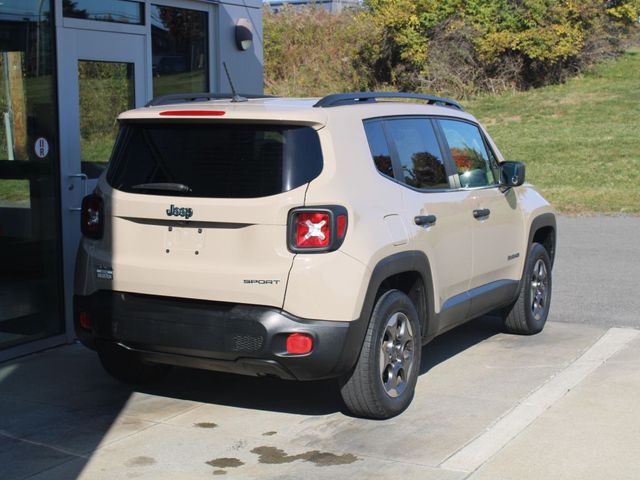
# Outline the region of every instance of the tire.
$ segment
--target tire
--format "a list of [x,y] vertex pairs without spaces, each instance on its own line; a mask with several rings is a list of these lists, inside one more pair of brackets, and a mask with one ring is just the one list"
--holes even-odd
[[511,308],[505,314],[503,318],[507,332],[524,335],[530,335],[538,333],[543,329],[548,316],[551,299],[552,287],[551,262],[547,251],[541,244],[533,243],[529,249],[518,298]]
[[172,368],[167,365],[152,364],[143,362],[136,354],[116,345],[108,344],[100,344],[97,349],[100,361],[106,372],[114,378],[126,384],[146,384],[156,382],[165,377]]
[[384,293],[377,301],[374,307],[359,358],[353,370],[341,380],[341,395],[347,410],[355,416],[378,419],[390,418],[403,412],[412,401],[420,368],[421,352],[421,337],[419,317],[414,305],[407,295],[397,290],[391,290]]

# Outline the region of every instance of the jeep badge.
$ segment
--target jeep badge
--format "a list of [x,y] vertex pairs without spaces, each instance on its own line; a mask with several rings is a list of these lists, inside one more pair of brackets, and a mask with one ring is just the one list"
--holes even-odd
[[172,204],[166,211],[167,216],[171,216],[184,217],[185,219],[189,219],[193,214],[193,209],[191,208],[179,208]]

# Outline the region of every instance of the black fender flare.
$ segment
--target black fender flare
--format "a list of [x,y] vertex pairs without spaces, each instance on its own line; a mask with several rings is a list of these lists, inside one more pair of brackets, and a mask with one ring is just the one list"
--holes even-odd
[[350,329],[349,335],[345,343],[341,357],[336,367],[339,371],[349,371],[355,364],[359,356],[369,324],[371,315],[377,298],[378,291],[385,280],[395,275],[408,272],[416,272],[421,276],[426,292],[427,319],[423,319],[423,326],[427,327],[422,333],[423,338],[434,336],[437,329],[434,292],[430,263],[425,253],[420,251],[411,250],[397,253],[384,258],[377,263],[372,272],[367,289],[359,318],[355,322],[354,328]]
[[[549,252],[552,267],[554,263],[557,231],[556,220],[555,214],[551,213],[544,213],[534,218],[530,225],[527,247],[527,253],[529,247],[532,243],[536,232],[542,228],[547,227],[551,227],[553,236],[552,240],[553,246],[553,251]],[[526,257],[525,259],[525,266],[526,264]]]
[[529,247],[532,245],[535,234],[539,229],[546,227],[552,227],[553,243],[554,248],[552,252],[549,254],[552,267],[554,263],[556,240],[557,231],[555,214],[551,213],[545,213],[535,217],[531,223],[529,230],[528,239],[526,246],[526,252],[521,276],[514,296],[508,305],[510,305],[516,302],[523,286],[524,274],[524,270],[526,267],[528,261],[529,251]]

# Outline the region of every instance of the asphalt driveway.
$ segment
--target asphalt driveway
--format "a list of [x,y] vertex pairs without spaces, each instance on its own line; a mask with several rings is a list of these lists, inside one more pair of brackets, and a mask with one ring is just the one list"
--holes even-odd
[[594,216],[596,217],[558,217],[558,245],[557,262],[554,269],[554,290],[552,302],[551,321],[558,321],[608,326],[623,326],[640,328],[640,217],[621,216],[615,217]]

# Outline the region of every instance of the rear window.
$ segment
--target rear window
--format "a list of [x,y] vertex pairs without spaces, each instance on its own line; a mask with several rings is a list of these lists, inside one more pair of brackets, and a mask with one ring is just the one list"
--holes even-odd
[[319,175],[322,169],[322,154],[317,132],[311,127],[300,126],[245,124],[192,124],[124,123],[121,128],[107,176],[107,180],[112,187],[129,193],[218,198],[252,198],[268,196],[292,190],[310,181]]

